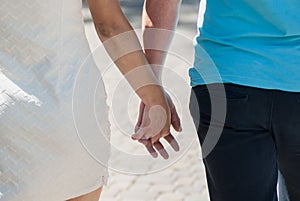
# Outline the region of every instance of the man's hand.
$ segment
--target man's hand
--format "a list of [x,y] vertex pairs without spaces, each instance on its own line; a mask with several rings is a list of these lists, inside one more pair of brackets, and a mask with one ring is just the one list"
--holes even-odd
[[170,132],[170,126],[172,125],[174,129],[178,132],[182,131],[180,120],[175,107],[171,99],[168,94],[166,94],[167,104],[167,108],[164,112],[163,107],[159,107],[155,106],[151,109],[148,105],[147,107],[142,101],[140,104],[138,120],[135,129],[135,134],[131,137],[135,140],[137,140],[144,145],[150,154],[154,157],[158,157],[157,151],[162,157],[166,159],[170,156],[167,153],[162,144],[159,140],[163,138],[168,142],[175,151],[179,151],[179,147],[178,143],[174,137]]
[[[142,22],[143,32],[144,52],[147,60],[151,67],[153,72],[159,81],[161,79],[162,67],[167,54],[167,52],[173,36],[173,32],[177,24],[178,18],[178,14],[181,0],[145,0],[143,12],[143,24]],[[154,157],[158,157],[158,151],[163,158],[167,159],[169,156],[159,139],[163,138],[170,144],[175,151],[179,151],[179,146],[176,140],[170,132],[171,124],[176,131],[181,131],[180,120],[173,103],[170,97],[165,93],[166,104],[153,104],[150,102],[141,101],[138,119],[135,130],[135,134],[131,137],[135,140],[137,140],[141,143],[144,144],[149,153]],[[151,96],[156,94],[152,93]]]

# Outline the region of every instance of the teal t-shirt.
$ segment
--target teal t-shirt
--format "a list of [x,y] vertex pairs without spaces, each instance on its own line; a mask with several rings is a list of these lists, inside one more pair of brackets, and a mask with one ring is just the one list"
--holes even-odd
[[232,83],[249,86],[267,89],[277,89],[287,91],[300,92],[300,0],[207,0],[203,23],[199,27],[199,34],[195,39],[195,57],[194,64],[189,72],[192,86],[213,83]]

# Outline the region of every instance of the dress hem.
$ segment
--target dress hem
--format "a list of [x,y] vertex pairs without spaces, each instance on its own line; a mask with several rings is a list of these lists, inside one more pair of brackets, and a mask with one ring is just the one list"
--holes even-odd
[[103,176],[99,179],[97,179],[96,184],[89,187],[84,190],[81,191],[73,194],[72,196],[68,196],[64,201],[66,200],[73,199],[80,196],[87,194],[96,190],[106,185],[107,185],[108,179],[108,175],[104,176]]

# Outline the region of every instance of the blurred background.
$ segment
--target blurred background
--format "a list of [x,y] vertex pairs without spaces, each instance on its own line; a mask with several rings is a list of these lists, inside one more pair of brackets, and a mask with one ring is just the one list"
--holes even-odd
[[[180,12],[180,16],[177,30],[172,44],[170,48],[170,53],[167,58],[163,75],[163,84],[173,99],[182,120],[183,132],[179,134],[173,131],[181,147],[181,152],[174,154],[171,151],[171,156],[169,160],[165,162],[162,158],[154,159],[150,157],[141,145],[131,140],[129,136],[133,133],[134,125],[136,120],[139,101],[132,91],[122,93],[125,85],[121,75],[113,64],[106,68],[102,72],[108,96],[108,104],[111,108],[110,115],[111,127],[112,131],[111,136],[111,142],[113,149],[111,155],[111,161],[109,165],[109,170],[110,176],[108,184],[104,189],[100,201],[209,201],[204,171],[200,156],[200,148],[188,109],[190,90],[189,84],[188,69],[193,64],[193,39],[197,33],[196,25],[199,6],[199,0],[183,0]],[[94,28],[89,10],[85,1],[83,0],[83,12],[86,34],[91,49],[96,62],[98,66],[103,66],[104,61],[100,43]],[[123,11],[135,30],[140,38],[141,19],[143,0],[119,0]],[[154,166],[148,168],[152,170],[144,173],[136,174],[140,169],[146,166],[145,162],[137,161],[140,155]],[[152,167],[160,167],[155,169]],[[128,93],[131,94],[128,98]]]
[[[179,23],[179,27],[185,27],[191,31],[191,30],[195,32],[196,30],[196,23],[200,0],[182,0],[181,13]],[[141,22],[142,7],[143,7],[144,0],[120,0],[120,4],[126,16],[134,27],[139,27]],[[86,0],[83,0],[83,7],[87,9],[87,5]],[[89,21],[89,18],[84,19]]]

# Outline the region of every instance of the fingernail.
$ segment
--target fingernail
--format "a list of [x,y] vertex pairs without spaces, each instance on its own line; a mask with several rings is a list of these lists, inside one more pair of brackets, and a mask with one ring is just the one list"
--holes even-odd
[[157,156],[159,155],[155,152],[150,154],[155,158],[159,157]]
[[179,132],[182,132],[182,127],[180,126],[179,128]]

